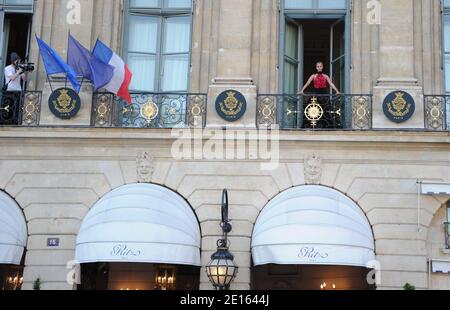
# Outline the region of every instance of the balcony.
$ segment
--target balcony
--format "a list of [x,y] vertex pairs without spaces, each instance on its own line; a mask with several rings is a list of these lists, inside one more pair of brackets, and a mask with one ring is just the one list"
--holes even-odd
[[132,104],[130,105],[111,93],[95,93],[93,100],[93,105],[91,123],[91,127],[147,128],[202,128],[206,126],[207,99],[207,94],[154,93],[132,93]]
[[[84,99],[85,119],[83,125],[73,126],[69,120],[65,126],[65,120],[54,125],[48,123],[49,117],[41,91],[26,91],[21,93],[7,92],[2,94],[0,104],[0,126],[45,127],[127,128],[161,129],[182,128],[203,128],[207,126],[207,118],[208,98],[207,94],[197,93],[152,93],[136,92],[132,93],[132,104],[130,105],[111,93],[94,93],[91,101]],[[279,128],[283,130],[306,131],[361,131],[382,130],[374,127],[373,98],[372,94],[345,94],[336,96],[324,95],[309,95],[261,94],[256,97],[256,127],[262,129]],[[413,131],[449,131],[447,115],[447,108],[450,104],[450,96],[444,95],[426,95],[423,102],[424,120],[424,126]]]
[[[130,105],[111,93],[94,93],[90,119],[90,125],[80,127],[105,128],[183,128],[206,127],[207,94],[169,93],[135,93],[131,94],[133,103]],[[26,127],[47,126],[41,122],[42,100],[42,92],[31,91],[23,92],[4,92],[1,97],[0,110],[0,126],[22,126]]]
[[335,96],[327,95],[258,95],[257,104],[257,128],[269,128],[277,124],[281,129],[298,130],[341,130],[349,127],[360,130],[368,130],[372,129],[372,95],[339,95]]
[[[257,118],[256,123],[258,128],[272,128],[278,125],[281,129],[290,130],[315,130],[320,131],[345,130],[364,131],[375,130],[373,126],[373,96],[369,94],[316,95],[308,95],[264,94],[257,97]],[[424,124],[423,131],[448,131],[446,112],[446,108],[450,103],[450,96],[440,95],[428,95],[424,97]]]

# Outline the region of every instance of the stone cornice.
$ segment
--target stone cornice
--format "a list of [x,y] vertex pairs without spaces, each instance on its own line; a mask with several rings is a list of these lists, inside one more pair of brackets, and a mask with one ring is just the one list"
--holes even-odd
[[[0,127],[0,142],[6,139],[23,140],[21,139],[44,140],[59,139],[67,140],[112,140],[153,140],[168,141],[176,139],[171,130],[165,129],[150,129],[96,128],[72,127],[74,128],[52,127]],[[279,131],[280,142],[321,142],[328,143],[332,142],[339,143],[398,143],[421,144],[449,144],[450,148],[450,132],[405,131],[389,131],[382,130],[378,131],[328,131],[324,132],[302,131]],[[236,132],[246,132],[250,134],[257,134],[256,130],[236,130]],[[188,134],[190,129],[178,129],[173,132]],[[275,133],[268,131],[269,135]]]

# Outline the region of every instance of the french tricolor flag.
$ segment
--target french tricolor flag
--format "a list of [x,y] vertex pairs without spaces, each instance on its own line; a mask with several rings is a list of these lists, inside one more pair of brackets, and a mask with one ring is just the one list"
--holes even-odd
[[131,97],[129,92],[129,88],[132,78],[132,73],[121,57],[120,57],[109,48],[109,47],[99,40],[97,40],[93,51],[93,55],[101,61],[114,67],[114,74],[110,82],[104,86],[105,89],[115,94],[131,104]]

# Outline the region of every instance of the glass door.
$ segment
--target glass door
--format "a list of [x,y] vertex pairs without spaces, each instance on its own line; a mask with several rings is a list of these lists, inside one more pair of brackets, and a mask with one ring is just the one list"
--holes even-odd
[[346,19],[342,18],[331,25],[330,34],[330,77],[340,92],[345,93],[345,64],[346,52],[345,45],[346,47],[345,36],[345,20]]
[[283,115],[282,124],[283,128],[297,128],[298,102],[296,95],[299,89],[301,83],[300,79],[303,80],[300,71],[302,71],[303,64],[301,58],[303,51],[301,47],[302,27],[293,21],[287,21],[285,27],[284,65],[284,80],[283,91],[284,95],[282,99],[283,101]]

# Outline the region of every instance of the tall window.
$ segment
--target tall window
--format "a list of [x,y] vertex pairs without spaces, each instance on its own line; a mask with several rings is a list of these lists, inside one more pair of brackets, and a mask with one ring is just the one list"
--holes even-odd
[[446,235],[446,248],[449,249],[450,249],[450,201],[448,202],[447,203],[447,221],[445,225]]
[[304,83],[311,74],[315,72],[315,62],[322,61],[325,65],[325,69],[341,92],[345,92],[346,65],[345,60],[348,53],[346,43],[346,24],[348,16],[347,5],[348,0],[284,0],[284,10],[285,20],[282,29],[284,37],[283,56],[283,74],[282,78],[283,84],[281,88],[285,93],[295,94],[299,86]]
[[[0,41],[1,47],[1,53],[0,55],[1,61],[0,65],[2,68],[9,65],[9,54],[14,51],[24,58],[24,57],[28,56],[29,44],[30,44],[31,24],[32,15],[34,8],[34,4],[33,0],[0,0],[0,31],[2,40]],[[3,84],[3,70],[0,70],[0,77]]]
[[188,92],[188,82],[190,63],[191,37],[192,11],[192,0],[128,0],[127,29],[126,33],[127,47],[126,53],[129,66],[134,75],[131,88],[137,91],[160,92]]
[[[280,65],[279,88],[285,95],[295,95],[300,90],[312,74],[316,73],[316,63],[321,61],[324,65],[324,73],[330,76],[337,88],[343,93],[349,92],[350,50],[349,30],[351,22],[349,6],[350,0],[282,0],[282,17],[280,21]],[[284,128],[308,128],[309,123],[303,119],[304,115],[305,102],[295,99],[291,96],[284,96],[284,102],[283,115],[279,115]],[[342,127],[342,120],[352,118],[347,115],[351,109],[346,109],[345,116],[338,122],[326,120],[328,128]],[[311,87],[304,92],[311,93],[315,91]],[[325,128],[325,124],[321,124],[319,128]],[[331,112],[327,115],[339,115]]]
[[[445,80],[445,89],[446,95],[450,95],[450,0],[443,0],[444,10],[443,8],[444,16],[443,15],[444,23],[444,52]],[[450,104],[447,107],[447,126],[450,127]]]

